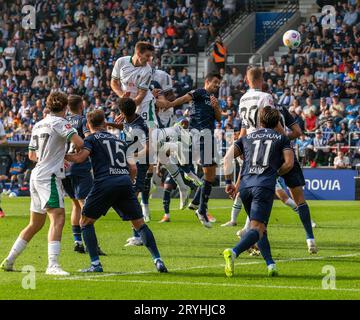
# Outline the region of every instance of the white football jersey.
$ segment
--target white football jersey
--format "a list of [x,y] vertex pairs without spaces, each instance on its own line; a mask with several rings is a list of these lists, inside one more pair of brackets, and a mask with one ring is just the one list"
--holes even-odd
[[66,119],[52,115],[47,115],[49,116],[34,125],[29,146],[29,150],[35,151],[38,159],[37,163],[31,174],[31,179],[36,180],[50,180],[54,173],[58,178],[65,178],[64,159],[67,148],[67,143],[71,138],[77,132]]
[[134,99],[138,94],[138,89],[147,90],[147,93],[142,103],[153,100],[153,95],[149,89],[152,78],[152,68],[148,65],[139,67],[135,67],[132,61],[132,56],[126,56],[118,59],[116,62],[112,72],[112,79],[120,80],[122,91],[130,93],[130,98]]
[[248,134],[254,131],[259,128],[259,118],[258,120],[259,109],[264,108],[262,107],[268,106],[275,107],[274,104],[273,97],[268,93],[258,90],[254,89],[250,89],[241,97],[239,105],[239,113],[241,117],[242,123],[242,128],[246,128]]
[[[154,70],[153,73],[153,81],[156,81],[161,87],[162,91],[167,91],[173,88],[172,84],[172,80],[170,75],[164,71],[160,70]],[[173,108],[172,108],[165,110],[161,110],[161,108],[158,112],[158,116],[163,126],[168,127],[172,126],[172,119],[174,112]]]

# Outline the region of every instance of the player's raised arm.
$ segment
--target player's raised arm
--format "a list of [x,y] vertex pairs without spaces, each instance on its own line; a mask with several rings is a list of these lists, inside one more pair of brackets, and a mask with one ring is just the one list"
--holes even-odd
[[172,108],[176,107],[181,106],[184,104],[186,104],[190,103],[193,99],[192,95],[189,93],[188,93],[183,96],[171,102],[168,102],[167,108]]

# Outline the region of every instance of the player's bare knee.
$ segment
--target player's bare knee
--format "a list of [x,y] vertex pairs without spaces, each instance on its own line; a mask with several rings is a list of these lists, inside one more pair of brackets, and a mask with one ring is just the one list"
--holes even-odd
[[97,221],[94,219],[92,219],[85,216],[82,216],[80,220],[80,226],[83,227],[84,227],[88,225],[92,225]]
[[134,230],[139,230],[145,223],[143,218],[140,219],[134,220],[131,221],[131,222],[133,226],[136,229]]

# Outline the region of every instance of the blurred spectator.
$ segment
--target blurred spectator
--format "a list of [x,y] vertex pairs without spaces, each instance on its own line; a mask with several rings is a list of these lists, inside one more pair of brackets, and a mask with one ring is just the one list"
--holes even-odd
[[337,169],[346,169],[351,167],[350,165],[350,161],[348,157],[344,155],[345,154],[341,151],[340,150],[337,154],[337,157],[335,157],[334,162],[334,168]]

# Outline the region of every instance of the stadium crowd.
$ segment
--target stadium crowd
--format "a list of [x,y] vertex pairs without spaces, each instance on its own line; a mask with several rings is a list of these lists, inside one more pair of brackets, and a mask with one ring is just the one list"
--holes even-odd
[[[146,40],[154,44],[156,51],[154,62],[157,68],[162,68],[160,56],[165,53],[196,53],[216,37],[216,32],[226,19],[235,12],[238,1],[217,0],[201,1],[180,0],[174,1],[36,1],[36,17],[37,27],[34,31],[21,29],[21,9],[24,4],[32,2],[19,0],[11,3],[1,1],[0,50],[0,114],[8,141],[22,141],[30,139],[32,126],[44,117],[45,98],[51,92],[61,91],[70,94],[74,93],[84,96],[85,112],[98,108],[104,108],[110,123],[115,117],[115,96],[110,87],[111,71],[118,57],[133,53],[135,43],[139,40]],[[360,38],[360,18],[359,7],[345,3],[337,6],[336,25],[328,27],[326,16],[319,17],[312,16],[309,22],[299,27],[302,43],[299,49],[290,51],[278,62],[272,57],[269,65],[264,68],[265,81],[276,102],[288,108],[306,134],[296,142],[303,165],[334,165],[334,161],[340,152],[346,154],[351,165],[359,161],[359,153],[348,147],[359,146],[360,140],[359,94],[360,64],[359,52]],[[216,138],[226,145],[226,129],[240,130],[241,122],[237,103],[247,89],[246,80],[235,66],[232,70],[220,69],[223,78],[218,98],[222,109],[222,122],[217,125]],[[169,68],[177,97],[193,89],[194,83],[186,68],[181,69]],[[178,110],[176,115],[181,116],[182,112]]]
[[[133,53],[136,41],[142,40],[151,42],[156,48],[155,66],[161,67],[160,55],[164,53],[196,53],[216,36],[216,32],[228,17],[235,12],[235,1],[218,0],[200,1],[179,0],[165,1],[36,1],[36,27],[34,31],[21,29],[21,10],[24,4],[34,4],[35,1],[18,1],[11,2],[0,1],[0,112],[8,140],[13,141],[29,140],[33,125],[44,117],[45,97],[51,92],[61,91],[70,94],[75,93],[83,96],[86,112],[95,108],[106,108],[109,122],[114,116],[112,109],[115,96],[111,91],[110,84],[112,68],[119,57]],[[181,95],[191,90],[194,82],[185,70],[173,69],[169,71],[173,79],[177,94]]]

